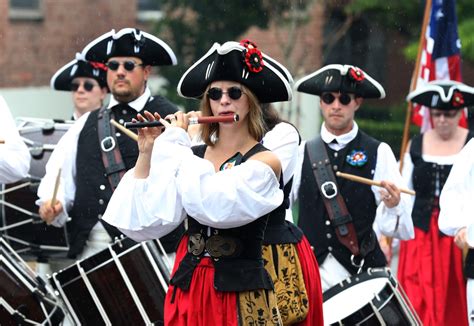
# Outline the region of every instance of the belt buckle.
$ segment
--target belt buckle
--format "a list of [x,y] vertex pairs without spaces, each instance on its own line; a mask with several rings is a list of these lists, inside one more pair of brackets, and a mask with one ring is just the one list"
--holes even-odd
[[231,256],[236,252],[237,246],[235,239],[229,237],[225,237],[218,235],[212,235],[206,242],[206,249],[210,256],[214,258],[218,258],[224,256]]
[[328,199],[334,198],[337,194],[338,193],[336,184],[332,181],[325,181],[321,186],[321,191],[324,196]]
[[[100,144],[101,148],[103,152],[108,152],[114,149],[116,144],[115,141],[115,140],[112,136],[108,136],[103,139],[102,140]],[[110,142],[110,144],[106,144],[106,142]]]
[[202,234],[198,233],[194,234],[189,235],[188,245],[188,252],[194,255],[194,256],[198,256],[201,255],[204,250],[205,246],[205,242]]

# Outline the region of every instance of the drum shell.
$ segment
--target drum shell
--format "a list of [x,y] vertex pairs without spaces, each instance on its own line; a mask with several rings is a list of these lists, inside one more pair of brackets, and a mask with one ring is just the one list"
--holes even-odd
[[[63,318],[63,313],[59,306],[57,298],[52,291],[48,291],[47,286],[42,279],[35,274],[32,270],[27,268],[25,262],[18,256],[14,254],[13,250],[2,237],[0,239],[0,325],[16,325],[21,323],[22,318],[7,309],[12,309],[20,314],[25,318],[40,323],[44,322],[47,318],[51,318],[57,325]],[[47,317],[45,314],[46,309]]]
[[[113,325],[124,325],[141,324],[145,322],[162,323],[164,318],[164,302],[169,280],[169,271],[163,265],[154,240],[138,244],[129,239],[123,239],[106,249],[57,273],[53,274],[51,282],[58,291],[68,307],[76,322],[84,324],[97,323],[97,321],[104,320],[103,313]],[[94,297],[99,301],[100,305],[94,301]],[[136,299],[143,309],[137,304]]]
[[[388,268],[373,268],[365,272],[351,277],[347,279],[326,291],[323,295],[323,308],[326,325],[381,325],[381,320],[388,325],[421,325],[421,322],[400,285],[393,276]],[[365,297],[371,296],[371,300],[359,302],[359,306],[351,311],[340,312],[347,308],[341,306],[337,316],[335,316],[332,309],[328,309],[329,302],[344,294],[352,291],[348,298],[346,306],[361,299],[354,291],[357,286],[370,293],[365,293]],[[376,290],[367,285],[376,280],[385,284]]]

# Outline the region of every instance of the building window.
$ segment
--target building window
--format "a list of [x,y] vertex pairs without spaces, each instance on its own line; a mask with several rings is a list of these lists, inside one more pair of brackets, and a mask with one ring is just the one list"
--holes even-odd
[[40,20],[43,18],[42,5],[42,0],[10,0],[10,6],[9,15],[11,19],[26,20]]
[[159,0],[138,0],[137,5],[137,10],[138,20],[141,21],[149,21],[158,20],[162,17],[161,6],[161,1]]

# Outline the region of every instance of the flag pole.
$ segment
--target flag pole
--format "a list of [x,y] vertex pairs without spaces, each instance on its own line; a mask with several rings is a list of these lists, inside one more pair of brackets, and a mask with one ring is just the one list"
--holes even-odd
[[[414,71],[412,75],[410,87],[410,92],[416,88],[420,67],[421,56],[423,49],[423,43],[425,36],[428,23],[430,19],[431,9],[432,0],[426,0],[423,23],[420,38],[417,56],[415,67]],[[404,128],[403,133],[402,141],[401,145],[399,169],[401,173],[403,166],[403,158],[406,151],[407,146],[409,138],[409,131],[411,123],[411,117],[412,113],[413,105],[410,100],[407,108]]]
[[[410,92],[414,90],[416,86],[418,78],[420,66],[421,56],[423,49],[423,42],[425,37],[426,31],[427,26],[430,18],[431,10],[432,0],[426,0],[422,28],[419,43],[417,57],[414,70],[412,75],[410,87]],[[411,123],[411,119],[412,111],[413,106],[411,102],[408,102],[404,127],[400,153],[399,170],[401,174],[403,167],[403,159],[407,148],[409,137],[409,131]],[[391,256],[392,241],[394,238],[386,236],[382,236],[379,241],[382,248],[389,251]]]

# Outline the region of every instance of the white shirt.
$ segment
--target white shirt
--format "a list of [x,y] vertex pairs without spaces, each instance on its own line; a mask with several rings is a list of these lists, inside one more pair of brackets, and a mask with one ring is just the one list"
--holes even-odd
[[470,247],[474,247],[474,137],[465,146],[456,157],[455,161],[447,180],[442,190],[440,198],[440,213],[438,222],[440,230],[444,233],[450,236],[455,236],[458,231],[463,227],[467,227],[467,241]]
[[15,124],[9,108],[6,102],[2,96],[0,96],[0,140],[4,141],[4,143],[0,145],[0,183],[12,183],[28,176],[28,172],[30,167],[31,156],[28,147],[22,139]]
[[[57,198],[65,209],[56,218],[52,223],[53,226],[60,227],[66,223],[68,216],[67,212],[73,207],[76,188],[76,167],[77,147],[79,136],[86,122],[90,112],[86,112],[75,122],[59,141],[52,153],[46,165],[46,173],[41,182],[37,194],[39,198],[35,203],[39,206],[46,201],[51,200],[59,168],[61,168],[61,175]],[[127,104],[138,112],[142,110],[151,95],[150,89],[146,88],[144,93],[138,98]],[[111,97],[108,106],[110,108],[118,104],[114,97]]]
[[153,149],[149,176],[145,179],[135,179],[133,169],[128,171],[113,194],[102,219],[115,226],[126,235],[137,241],[141,241],[158,238],[170,232],[180,224],[188,214],[204,225],[221,228],[232,228],[247,224],[270,212],[281,204],[284,194],[279,188],[279,182],[270,166],[257,160],[249,160],[228,170],[216,172],[212,163],[193,154],[189,137],[182,128],[170,127],[156,139]]
[[[379,187],[373,186],[371,188],[378,206],[376,213],[375,221],[381,233],[387,236],[406,240],[414,238],[414,229],[411,217],[411,202],[410,195],[402,193],[400,203],[396,206],[392,208],[386,207],[380,196]],[[381,142],[377,150],[377,160],[374,173],[374,180],[385,180],[393,182],[399,187],[406,187],[405,182],[399,172],[397,163],[394,155],[388,144]],[[326,128],[324,122],[321,128],[321,138],[332,149],[337,151],[343,148],[355,138],[359,129],[355,120],[352,130],[345,134],[337,136],[330,133]],[[298,168],[295,173],[293,186],[291,194],[291,202],[294,203],[298,197],[298,193],[301,182],[301,169],[304,158],[305,141],[301,143],[299,150],[299,156]],[[330,142],[337,139],[337,144]],[[355,188],[358,185],[354,184]]]

